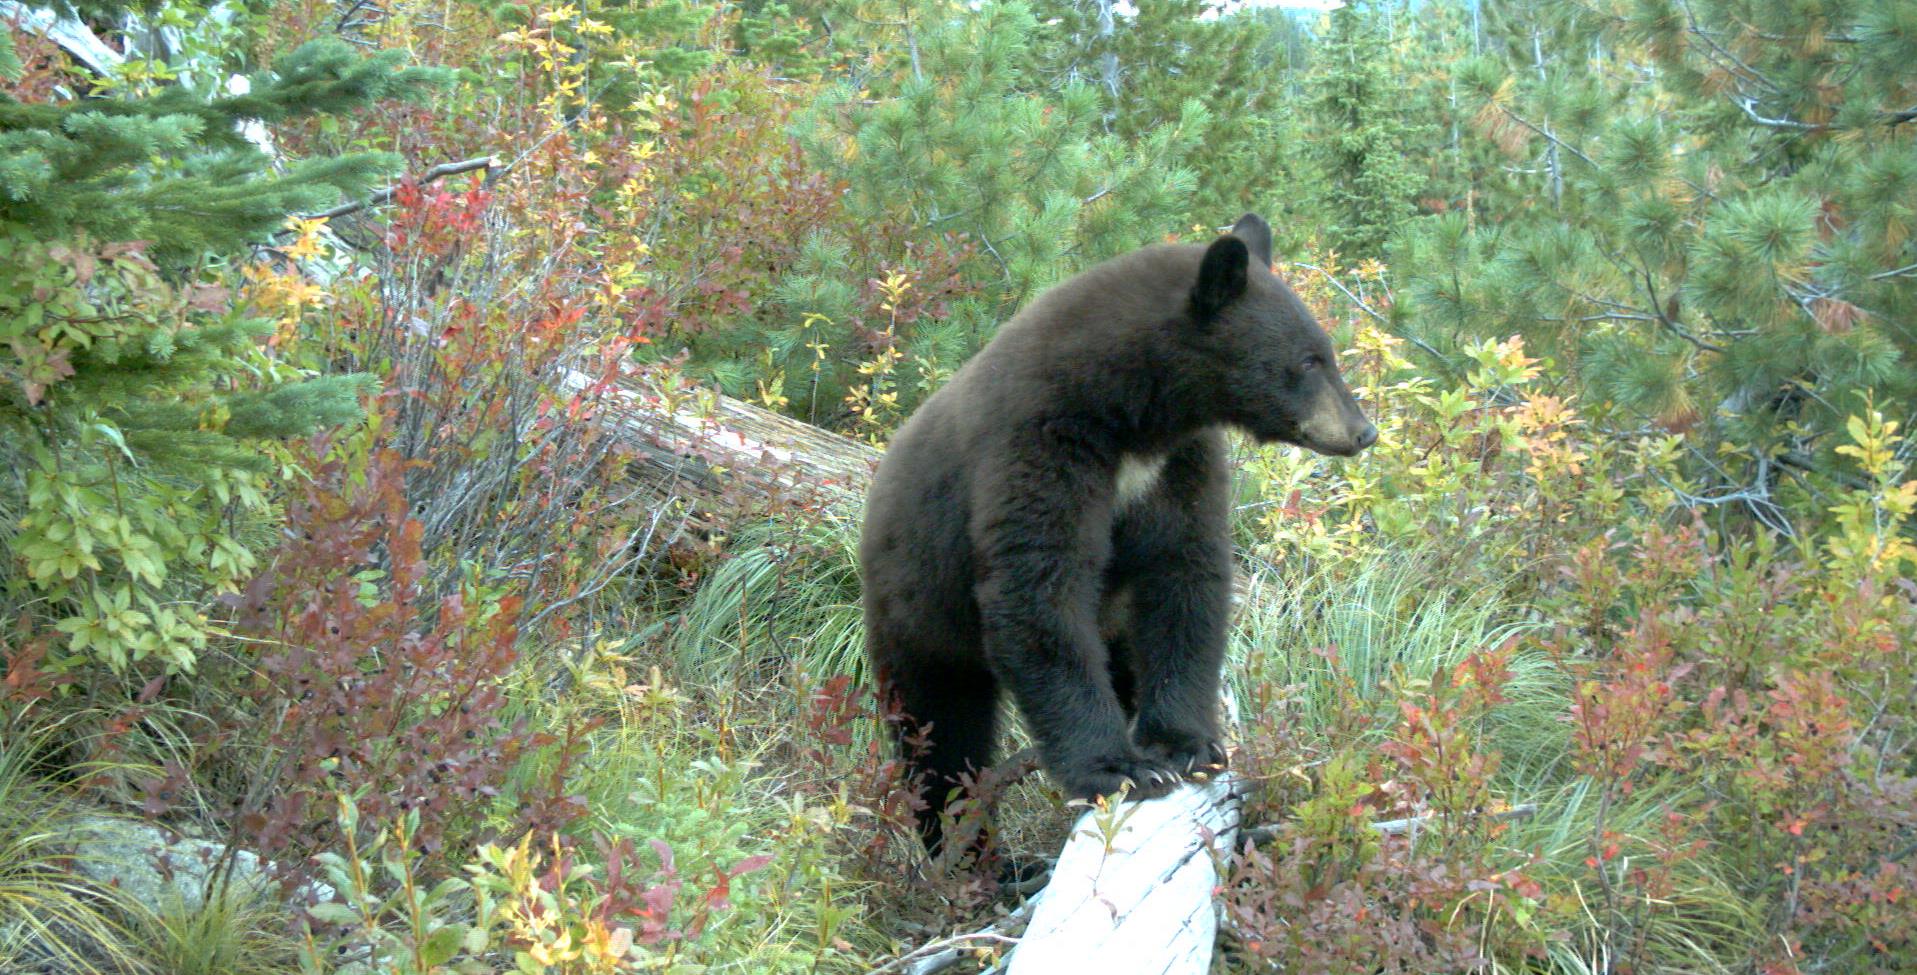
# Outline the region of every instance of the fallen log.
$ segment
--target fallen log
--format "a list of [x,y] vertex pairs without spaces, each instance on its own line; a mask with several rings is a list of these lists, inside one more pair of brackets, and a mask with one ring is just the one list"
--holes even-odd
[[690,496],[708,502],[728,497],[761,502],[794,498],[833,504],[861,499],[882,453],[873,446],[706,389],[666,397],[632,377],[601,385],[588,375],[574,371],[565,378],[567,392],[604,396],[599,406],[611,432],[630,457],[629,477],[636,483],[656,485],[661,496]]
[[1139,975],[1202,975],[1209,970],[1218,923],[1212,894],[1221,880],[1215,858],[1229,854],[1239,823],[1243,781],[1228,772],[1208,782],[1186,784],[1164,798],[1089,811],[1079,819],[1045,889],[1037,896],[1032,919],[1009,962],[1009,975],[1048,975],[1060,972],[1124,972]]

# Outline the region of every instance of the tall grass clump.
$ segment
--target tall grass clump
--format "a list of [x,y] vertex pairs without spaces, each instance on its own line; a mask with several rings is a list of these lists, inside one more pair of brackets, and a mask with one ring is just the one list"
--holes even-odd
[[10,723],[0,727],[0,972],[29,972],[49,969],[80,975],[145,975],[137,921],[147,916],[147,909],[118,890],[89,879],[78,868],[91,856],[84,842],[99,814],[74,801],[73,789],[34,772],[50,758],[51,729]]
[[[1283,689],[1300,723],[1329,737],[1352,730],[1374,739],[1383,734],[1405,690],[1462,664],[1472,653],[1500,646],[1539,627],[1499,587],[1447,579],[1438,552],[1407,548],[1370,550],[1349,561],[1312,566],[1294,574],[1268,567],[1253,572],[1234,636],[1228,678],[1237,699],[1243,703],[1273,689]],[[1558,718],[1568,681],[1542,653],[1531,650],[1514,655],[1506,700],[1496,711],[1493,734],[1498,743],[1526,754],[1566,738]]]
[[863,629],[857,550],[861,517],[858,507],[846,505],[792,517],[766,518],[743,526],[732,538],[728,555],[690,600],[670,641],[671,656],[692,672],[707,676],[766,677],[790,668],[822,678],[845,674],[864,684]]
[[295,970],[298,944],[291,936],[287,909],[255,886],[222,884],[195,903],[174,892],[166,896],[149,914],[141,915],[134,929],[142,954],[154,971],[168,975],[275,975]]

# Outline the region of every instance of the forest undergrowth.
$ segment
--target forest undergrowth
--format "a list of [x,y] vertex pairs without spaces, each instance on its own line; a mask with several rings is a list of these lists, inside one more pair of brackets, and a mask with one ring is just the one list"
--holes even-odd
[[[1917,294],[1917,8],[1905,2],[1357,2],[1326,13],[1141,0],[1102,27],[1096,0],[723,3],[94,2],[0,12],[0,970],[161,975],[869,971],[1015,907],[994,875],[926,864],[862,661],[855,485],[805,485],[804,458],[730,464],[714,422],[722,395],[881,448],[899,422],[1037,291],[1101,259],[1153,241],[1204,241],[1246,210],[1271,219],[1280,272],[1331,333],[1380,442],[1351,460],[1238,443],[1234,534],[1243,581],[1228,666],[1232,748],[1255,834],[1225,862],[1216,970],[1303,973],[1903,973],[1917,971],[1917,450],[1911,437]],[[1039,773],[998,795],[998,854],[1052,856],[1076,813]],[[159,832],[221,855],[146,895],[114,881],[100,849]],[[634,413],[677,418],[691,445],[667,450],[633,436]],[[981,938],[957,971],[995,965],[1006,946]]]

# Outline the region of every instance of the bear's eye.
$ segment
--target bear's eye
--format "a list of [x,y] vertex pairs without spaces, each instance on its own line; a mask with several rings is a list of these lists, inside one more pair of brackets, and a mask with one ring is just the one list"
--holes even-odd
[[1306,358],[1302,363],[1300,367],[1301,371],[1308,372],[1321,368],[1324,364],[1324,360],[1319,356],[1313,355]]

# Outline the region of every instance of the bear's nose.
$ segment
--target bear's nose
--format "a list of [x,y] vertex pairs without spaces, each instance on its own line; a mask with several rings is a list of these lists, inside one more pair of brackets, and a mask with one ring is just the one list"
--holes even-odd
[[1378,440],[1378,431],[1374,424],[1367,422],[1356,438],[1358,449],[1363,450],[1373,445]]

